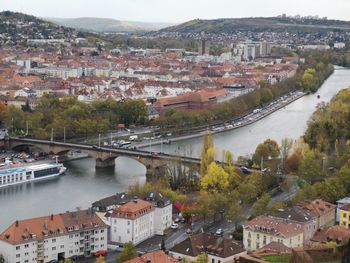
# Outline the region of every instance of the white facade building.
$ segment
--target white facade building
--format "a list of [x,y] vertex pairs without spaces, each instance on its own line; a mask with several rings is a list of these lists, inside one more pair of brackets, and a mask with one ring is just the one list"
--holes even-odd
[[119,244],[123,244],[129,242],[133,242],[134,244],[138,244],[154,235],[154,223],[155,214],[153,205],[150,203],[141,199],[135,199],[115,209],[111,215],[110,220],[111,223],[110,234],[111,241]]
[[81,256],[87,256],[100,250],[107,250],[107,226],[94,214],[88,210],[71,212],[19,221],[14,222],[7,230],[0,234],[0,252],[4,257],[6,263],[30,263],[34,262],[43,263],[49,262],[53,260],[62,260],[66,258]]

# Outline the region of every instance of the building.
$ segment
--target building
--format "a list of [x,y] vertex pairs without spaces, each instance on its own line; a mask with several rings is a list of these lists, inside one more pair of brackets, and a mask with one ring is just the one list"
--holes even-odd
[[88,256],[97,251],[107,249],[107,226],[90,210],[80,210],[82,211],[71,212],[17,221],[0,234],[0,252],[4,257],[6,263],[28,263],[32,262],[45,263],[50,261],[79,256]]
[[208,257],[208,262],[215,263],[219,263],[234,262],[235,259],[239,258],[240,255],[245,255],[246,251],[234,240],[225,238],[208,233],[202,233],[188,237],[183,242],[177,243],[171,250],[170,248],[169,254],[176,258],[180,259],[185,258],[189,260],[194,261],[202,253],[207,253]]
[[[160,193],[156,192],[149,192],[143,200],[150,202],[153,206],[155,210],[154,215],[154,234],[159,235],[163,235],[165,230],[171,226],[172,222],[172,205],[171,201]],[[96,213],[106,224],[110,225],[110,220],[109,218],[115,209],[131,201],[136,198],[125,193],[117,193],[117,194],[100,200],[93,203],[92,206],[93,210],[97,212]]]
[[307,201],[300,204],[299,205],[308,210],[318,215],[318,228],[328,227],[331,226],[335,225],[336,207],[336,205],[327,202],[321,199],[316,199],[312,201]]
[[166,112],[170,109],[174,109],[178,111],[197,110],[204,110],[209,108],[215,105],[223,98],[227,96],[227,91],[223,89],[206,89],[198,91],[183,94],[175,97],[165,98],[161,98],[156,101],[154,105],[155,109],[158,111],[160,116],[164,116]]
[[342,42],[336,42],[338,43],[334,43],[334,48],[337,49],[342,49],[346,47],[346,44]]
[[340,217],[340,208],[348,204],[350,204],[350,197],[346,197],[342,199],[341,199],[337,201],[336,200],[337,205],[336,212],[336,221],[338,224]]
[[255,218],[243,224],[243,244],[245,249],[249,251],[254,251],[272,242],[277,242],[281,243],[290,248],[299,247],[303,246],[303,229],[301,224],[293,222],[289,220],[274,217],[270,216],[266,216],[262,215]]
[[323,229],[319,229],[311,239],[312,242],[315,243],[321,244],[325,244],[329,242],[335,242],[338,244],[346,244],[350,238],[350,230],[344,228],[340,226],[331,226],[333,227],[328,227]]
[[157,235],[164,235],[164,231],[170,227],[172,223],[172,204],[170,200],[162,195],[161,193],[155,192],[150,192],[145,199],[145,200],[151,203],[155,209],[154,222],[154,233]]
[[134,259],[129,260],[124,263],[178,263],[178,260],[164,253],[164,251],[157,251],[153,252],[147,253],[141,256]]
[[285,209],[280,209],[273,214],[274,217],[283,219],[300,224],[303,230],[304,244],[308,243],[310,240],[314,235],[318,228],[318,215],[313,212],[309,210],[299,206],[293,206],[293,207]]
[[133,242],[134,244],[138,244],[154,235],[154,220],[155,214],[153,205],[149,202],[145,201],[141,199],[135,199],[130,201],[125,204],[120,206],[114,210],[110,217],[110,238],[112,242],[119,244],[123,244],[127,242]]
[[350,204],[347,204],[343,206],[339,209],[339,226],[344,227],[342,228],[350,229]]
[[260,43],[260,56],[262,57],[269,56],[271,53],[271,46],[269,42],[265,41],[261,42]]
[[209,55],[210,51],[210,42],[206,40],[203,40],[198,43],[198,51],[199,55]]

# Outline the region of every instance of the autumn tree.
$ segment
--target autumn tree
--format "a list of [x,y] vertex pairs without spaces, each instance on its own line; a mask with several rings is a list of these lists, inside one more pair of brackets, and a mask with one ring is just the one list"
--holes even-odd
[[2,102],[0,100],[0,125],[2,125],[4,121],[6,121],[8,117],[8,109],[6,105]]
[[324,175],[321,169],[321,161],[316,159],[314,153],[310,152],[304,158],[301,163],[298,171],[298,175],[302,178],[309,183],[313,184],[314,182],[318,181],[324,177]]
[[135,258],[138,256],[137,253],[135,245],[131,242],[126,242],[123,247],[123,251],[119,254],[117,258],[117,262],[123,263],[124,262]]
[[106,262],[103,256],[101,256],[97,258],[95,262],[96,263],[106,263]]
[[229,174],[221,167],[219,166],[214,162],[212,162],[209,166],[206,173],[205,174],[200,180],[201,188],[211,193],[221,193],[227,191],[228,188],[230,184],[229,178]]
[[267,139],[262,143],[258,145],[253,156],[253,159],[256,164],[260,164],[261,160],[263,160],[264,161],[269,159],[270,158],[275,158],[279,156],[280,152],[279,147],[276,141],[269,139]]
[[203,252],[203,253],[200,254],[195,261],[195,263],[208,263],[208,256],[207,254]]
[[213,140],[211,133],[208,131],[206,135],[204,136],[201,151],[201,159],[200,174],[202,177],[207,173],[207,169],[210,164],[215,160],[215,154]]

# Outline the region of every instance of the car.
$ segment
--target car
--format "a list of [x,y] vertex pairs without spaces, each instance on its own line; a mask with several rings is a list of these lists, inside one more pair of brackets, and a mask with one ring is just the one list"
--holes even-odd
[[95,256],[96,257],[104,256],[108,253],[107,250],[100,250],[92,254]]
[[186,218],[182,217],[180,221],[182,223],[186,223]]
[[176,223],[172,223],[171,228],[171,229],[175,230],[178,229],[179,225]]
[[174,219],[174,223],[179,223],[181,221],[180,217],[178,217]]
[[159,153],[155,152],[153,152],[152,151],[151,156],[155,158],[159,158]]
[[192,234],[192,231],[189,227],[186,231],[186,234]]
[[223,230],[220,228],[216,230],[215,234],[221,236],[223,235]]

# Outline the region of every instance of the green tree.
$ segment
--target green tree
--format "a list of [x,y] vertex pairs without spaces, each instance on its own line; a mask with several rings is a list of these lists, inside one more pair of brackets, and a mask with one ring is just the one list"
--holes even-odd
[[124,244],[123,251],[118,255],[117,262],[122,263],[129,260],[136,258],[138,256],[137,253],[135,245],[131,242],[128,242]]
[[241,199],[243,203],[247,203],[251,201],[252,200],[257,197],[256,186],[250,183],[248,183],[244,182],[239,185],[238,189]]
[[314,153],[310,152],[311,153],[307,153],[301,163],[298,171],[298,175],[309,183],[313,184],[315,182],[321,180],[324,176],[321,169],[321,162],[315,158],[315,157]]
[[253,156],[253,159],[256,164],[260,164],[261,160],[265,161],[269,159],[270,158],[275,158],[279,156],[280,152],[279,147],[276,141],[269,139],[268,139],[263,142],[263,143],[258,145]]
[[315,69],[309,68],[311,69],[307,69],[304,73],[301,80],[302,81],[302,85],[304,89],[305,90],[314,92],[315,90],[316,92],[317,84],[317,80],[316,73]]
[[225,216],[227,220],[233,221],[232,222],[236,228],[243,219],[242,216],[242,208],[239,201],[239,195],[236,191],[230,199],[230,204],[227,212]]
[[259,215],[265,214],[266,213],[268,209],[268,205],[271,199],[271,198],[270,194],[266,193],[265,193],[254,203],[252,212],[252,216],[255,217]]

